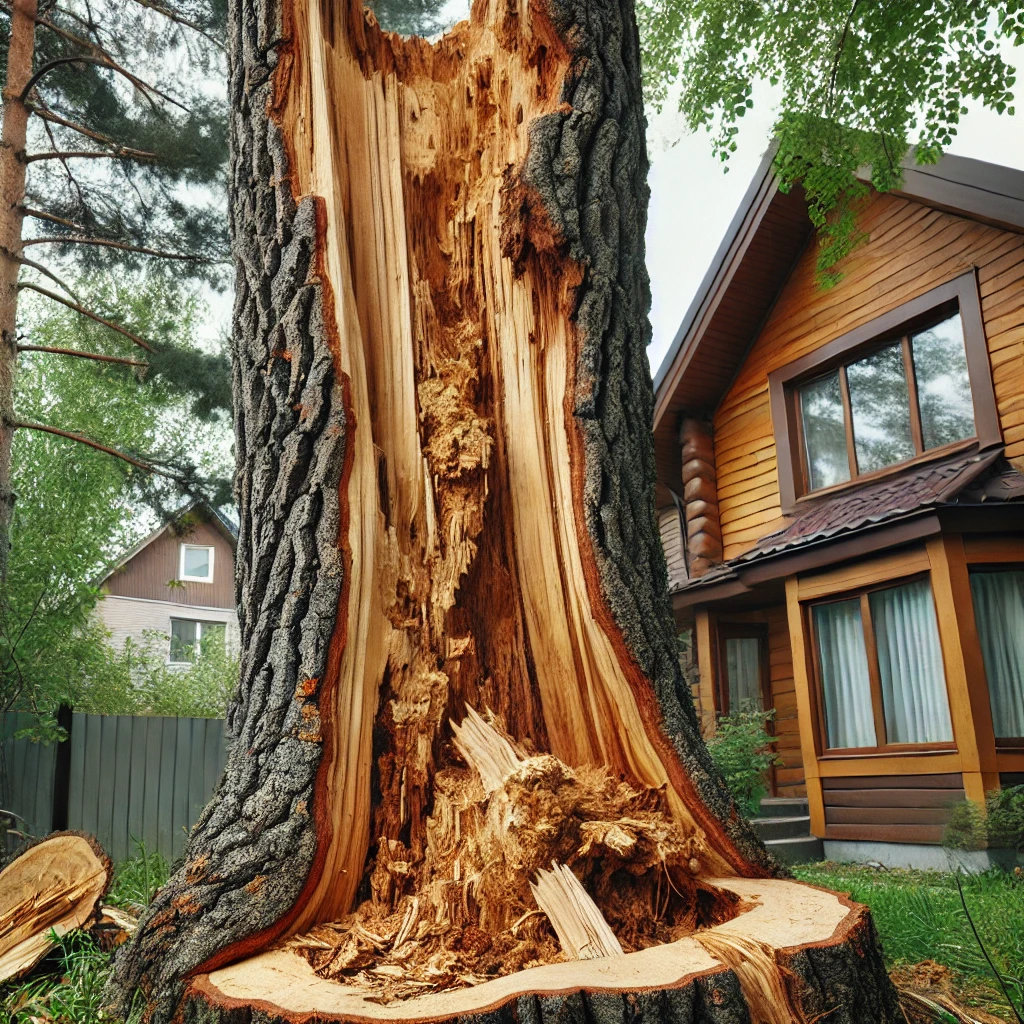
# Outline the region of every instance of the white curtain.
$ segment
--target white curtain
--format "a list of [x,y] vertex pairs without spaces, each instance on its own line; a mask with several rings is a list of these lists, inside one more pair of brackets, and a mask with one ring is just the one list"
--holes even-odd
[[873,714],[865,641],[859,599],[855,599],[814,606],[813,617],[821,670],[828,748],[851,748],[877,745]]
[[726,669],[729,691],[729,711],[748,710],[752,707],[757,710],[762,710],[760,642],[757,637],[731,637],[726,639]]
[[976,571],[970,575],[976,624],[982,649],[996,736],[1000,738],[1024,738],[1024,570],[994,572]]
[[888,743],[924,743],[949,741],[953,738],[941,650],[931,587],[925,579],[901,586],[873,592],[869,598],[875,636]]

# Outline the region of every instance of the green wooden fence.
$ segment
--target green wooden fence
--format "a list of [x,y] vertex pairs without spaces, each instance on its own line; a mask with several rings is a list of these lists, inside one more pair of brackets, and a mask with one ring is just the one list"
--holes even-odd
[[4,737],[0,775],[6,784],[0,790],[9,802],[0,801],[0,806],[24,817],[33,835],[64,827],[93,834],[116,862],[135,853],[139,842],[172,860],[182,852],[187,832],[212,794],[225,762],[224,721],[209,719],[87,715],[71,714],[67,743],[49,747],[9,738],[22,726],[16,715],[0,716],[0,737]]

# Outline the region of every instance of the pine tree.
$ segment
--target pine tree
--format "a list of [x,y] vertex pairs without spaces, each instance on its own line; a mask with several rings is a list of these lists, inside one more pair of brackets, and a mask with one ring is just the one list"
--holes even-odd
[[[225,357],[187,356],[173,344],[159,348],[121,323],[118,310],[84,307],[67,281],[70,266],[83,275],[153,264],[177,278],[186,275],[219,285],[224,279],[227,255],[226,226],[221,197],[227,156],[225,106],[215,84],[224,62],[224,4],[188,0],[63,0],[58,3],[18,0],[0,13],[0,54],[5,80],[0,166],[0,580],[6,573],[14,494],[11,487],[11,442],[15,429],[64,429],[61,425],[21,421],[15,409],[15,379],[19,351],[39,348],[18,335],[18,295],[26,288],[118,333],[126,349],[121,361],[134,370],[162,377],[195,394],[199,414],[225,402],[228,374]],[[96,352],[64,350],[53,357],[97,358]],[[162,467],[190,487],[196,483],[170,465]]]

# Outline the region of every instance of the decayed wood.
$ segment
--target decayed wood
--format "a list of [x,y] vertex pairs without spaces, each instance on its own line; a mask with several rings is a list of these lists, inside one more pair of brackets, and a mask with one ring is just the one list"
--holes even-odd
[[[235,375],[239,459],[242,683],[229,720],[235,738],[225,778],[191,835],[184,864],[156,898],[118,960],[110,999],[121,1009],[141,986],[154,1022],[447,1018],[493,1011],[497,1019],[616,1019],[699,1021],[747,1021],[749,997],[736,965],[698,945],[694,932],[726,928],[769,949],[768,963],[817,942],[827,951],[787,997],[798,1008],[862,988],[846,1021],[895,1021],[895,1007],[863,909],[772,877],[779,870],[738,814],[704,747],[680,671],[655,514],[643,240],[646,165],[637,39],[630,0],[477,1],[469,19],[435,44],[383,34],[356,2],[237,0],[232,6],[233,226],[239,271]],[[626,954],[569,961],[580,945],[563,925],[564,949],[534,893],[560,918],[574,889],[565,867],[588,896],[574,911],[585,929],[603,919]],[[549,899],[551,861],[559,865],[560,895]]]
[[26,848],[0,872],[0,982],[17,977],[31,969],[53,948],[55,939],[73,930],[88,927],[95,919],[100,902],[110,883],[112,872],[110,860],[92,837],[72,831],[54,834]]

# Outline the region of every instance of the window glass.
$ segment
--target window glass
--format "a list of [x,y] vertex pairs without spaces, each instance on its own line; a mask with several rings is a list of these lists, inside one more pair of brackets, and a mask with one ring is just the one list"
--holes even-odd
[[199,623],[190,620],[171,619],[170,662],[186,662],[195,660]]
[[805,451],[808,469],[809,489],[813,490],[844,482],[850,479],[842,401],[838,370],[801,388],[799,392]]
[[970,577],[976,624],[981,644],[995,732],[998,738],[1024,738],[1024,570],[1015,569],[1007,571],[972,571]]
[[730,637],[725,640],[726,670],[729,693],[729,711],[751,710],[762,710],[760,640],[756,637]]
[[874,592],[869,595],[871,618],[876,644],[888,743],[921,743],[949,741],[953,739],[943,664],[931,587],[924,579],[906,585]]
[[873,747],[879,744],[875,728],[866,648],[859,598],[813,606],[813,619],[819,659],[826,723],[827,745],[831,748]]
[[897,341],[848,366],[847,376],[853,420],[856,459],[859,473],[868,473],[911,458],[915,455],[910,423],[910,402],[901,344]]
[[211,549],[207,547],[187,545],[183,550],[183,575],[187,577],[210,578]]
[[911,342],[921,418],[923,445],[926,450],[976,436],[973,407],[960,315],[957,313],[935,326],[912,337]]
[[226,627],[224,623],[203,622],[201,628],[201,648],[203,653],[209,652],[213,647],[223,653],[225,646]]

